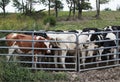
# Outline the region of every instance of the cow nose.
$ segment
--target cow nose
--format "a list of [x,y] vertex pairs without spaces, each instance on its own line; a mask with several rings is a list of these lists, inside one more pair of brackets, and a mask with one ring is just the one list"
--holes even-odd
[[47,50],[47,54],[51,53],[51,50]]

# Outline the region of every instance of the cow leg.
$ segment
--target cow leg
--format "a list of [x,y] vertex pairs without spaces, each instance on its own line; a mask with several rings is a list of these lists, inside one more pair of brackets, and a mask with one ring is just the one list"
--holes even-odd
[[[101,57],[103,50],[104,49],[100,49],[98,54],[101,55],[96,58],[97,61],[101,61],[102,60]],[[99,47],[102,48],[104,47]]]
[[85,62],[86,58],[85,60],[86,52],[84,51],[81,52],[82,56],[81,54],[82,58],[82,62],[84,68],[85,66]]
[[[11,46],[11,47],[8,51],[9,56],[8,54],[7,59],[7,61],[9,61],[11,57],[16,49],[14,49],[19,47],[17,46],[13,45],[15,46]],[[16,56],[14,54],[13,61],[16,61]]]
[[57,61],[57,57],[55,57],[59,55],[58,51],[55,51],[55,52],[54,56],[55,54],[54,60],[56,69],[57,67],[58,69]]
[[[34,57],[34,62],[33,67],[35,67],[36,69],[37,65],[37,54],[35,54]],[[41,65],[41,64],[40,63],[40,65]]]
[[[89,50],[90,49],[95,49],[95,44],[94,43],[90,43],[87,48],[88,49],[88,53],[87,56],[88,56],[92,57],[94,53],[94,50]],[[93,61],[93,57],[92,60],[90,61]]]
[[62,65],[64,69],[66,68],[65,63],[65,59],[67,52],[67,50],[62,50],[62,56],[63,56],[65,57],[61,57],[60,60],[62,63]]
[[116,52],[117,54],[117,49],[115,47],[114,49],[114,60],[117,56],[117,55]]
[[10,61],[10,59],[12,55],[15,50],[16,49],[10,49],[8,50],[7,61]]
[[86,55],[86,51],[85,50],[84,52],[85,48],[82,44],[80,45],[79,46],[80,50],[82,59],[81,59],[84,69],[85,67],[85,63],[86,57],[85,59]]
[[93,57],[94,50],[89,50],[87,56],[88,56],[92,57],[92,59],[91,62],[93,62],[93,58],[92,55]]
[[[113,50],[113,58],[116,59],[117,57],[117,49],[115,47]],[[118,62],[116,61],[113,63],[116,64]]]

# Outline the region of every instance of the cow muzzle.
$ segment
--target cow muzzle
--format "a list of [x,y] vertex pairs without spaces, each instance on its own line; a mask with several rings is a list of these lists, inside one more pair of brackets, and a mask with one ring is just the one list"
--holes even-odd
[[51,50],[47,50],[47,54],[50,54],[51,52]]

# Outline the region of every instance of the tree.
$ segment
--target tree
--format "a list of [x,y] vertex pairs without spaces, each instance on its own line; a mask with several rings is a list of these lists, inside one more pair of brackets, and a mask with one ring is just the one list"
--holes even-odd
[[73,0],[66,0],[66,1],[68,5],[69,10],[69,14],[67,19],[69,20],[69,19],[71,15],[72,9],[72,4],[73,6],[72,1]]
[[77,0],[77,4],[78,14],[78,19],[81,19],[82,15],[82,10],[85,10],[92,9],[92,8],[89,2],[88,1],[90,0]]
[[68,5],[69,10],[68,21],[70,17],[73,10],[73,18],[75,18],[75,16],[76,4],[77,1],[75,0],[66,0],[66,1]]
[[69,4],[71,5],[67,7],[69,7],[69,17],[68,15],[69,19],[72,11],[73,11],[73,18],[75,18],[75,10],[78,10],[78,18],[79,20],[82,16],[82,10],[87,10],[92,8],[89,2],[87,1],[89,0],[66,0],[68,4]]
[[99,18],[100,14],[100,4],[105,4],[109,2],[111,0],[96,0],[96,10],[97,12],[95,16],[97,18]]
[[46,6],[48,6],[48,14],[50,17],[50,12],[51,2],[53,2],[53,0],[39,0],[39,3],[41,3],[45,5]]
[[17,8],[15,9],[18,9],[18,11],[22,11],[24,14],[25,10],[25,2],[22,0],[17,1],[19,0],[13,0],[13,6]]
[[37,3],[39,1],[37,0],[13,0],[13,6],[17,8],[19,10],[17,11],[22,11],[22,13],[29,14],[33,11],[31,10],[35,10],[33,8],[33,3]]
[[0,0],[0,7],[2,8],[4,15],[5,18],[5,12],[6,14],[5,7],[9,4],[10,0]]
[[58,11],[59,9],[63,9],[63,5],[61,1],[59,0],[54,0],[51,5],[51,8],[54,8],[55,12],[55,16],[58,17]]

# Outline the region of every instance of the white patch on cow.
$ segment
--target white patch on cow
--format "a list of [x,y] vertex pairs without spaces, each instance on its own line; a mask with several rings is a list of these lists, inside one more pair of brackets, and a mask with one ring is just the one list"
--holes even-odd
[[[7,57],[8,62],[9,61],[11,56],[12,56],[14,52],[16,49],[16,48],[20,48],[16,45],[13,45],[17,42],[15,42],[8,51],[9,51],[9,55]],[[13,60],[15,61],[16,60],[16,56],[15,55]]]
[[47,53],[50,53],[51,52],[49,48],[50,48],[50,42],[49,42],[45,39],[44,45],[45,44],[46,45],[48,49],[47,48]]
[[106,28],[108,27],[104,27],[104,30],[108,29]]
[[13,33],[12,38],[17,36],[17,33]]
[[104,30],[110,29],[109,30],[113,31],[112,26],[107,26],[109,27],[105,27]]
[[90,49],[94,49],[94,48],[98,46],[93,43],[93,42],[88,44],[90,45],[86,48],[90,51],[88,51],[87,57],[88,56],[93,56],[94,51],[93,50],[89,50]]
[[83,31],[81,30],[76,30],[80,33]]
[[113,31],[112,26],[109,26],[109,28],[112,32]]
[[90,30],[90,32],[88,33],[90,33],[88,38],[87,41],[90,41],[90,39],[94,32],[95,34],[95,31],[94,30]]
[[106,38],[109,38],[111,40],[115,40],[116,39],[116,35],[113,33],[107,33]]
[[41,36],[35,36],[38,41],[40,37]]
[[101,37],[98,35],[99,40],[101,40]]

